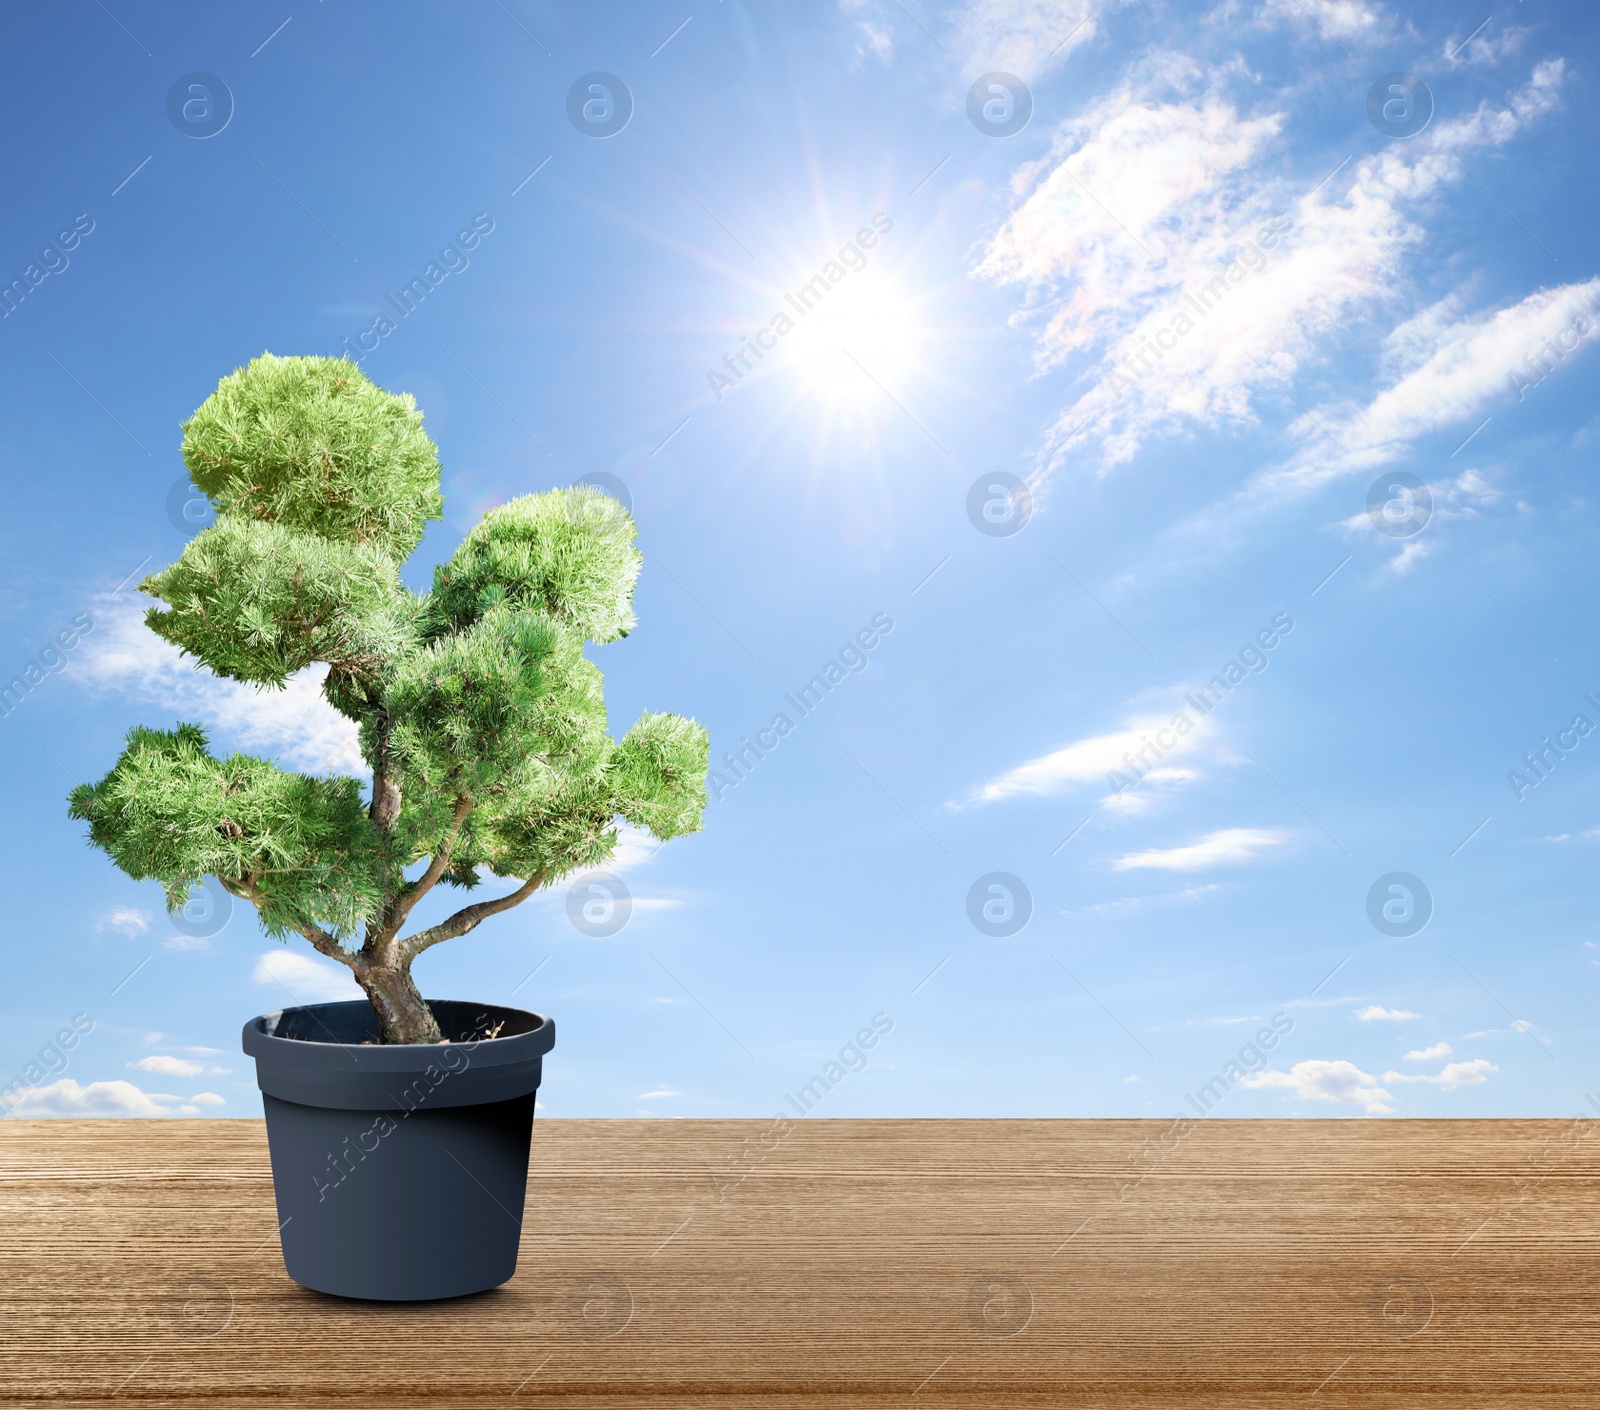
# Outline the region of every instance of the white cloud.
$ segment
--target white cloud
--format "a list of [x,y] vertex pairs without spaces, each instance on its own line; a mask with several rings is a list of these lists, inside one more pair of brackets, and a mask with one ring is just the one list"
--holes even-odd
[[1406,575],[1423,559],[1432,551],[1428,542],[1419,538],[1414,538],[1405,542],[1398,553],[1388,561],[1388,570],[1398,575]]
[[[1503,494],[1479,469],[1469,469],[1451,483],[1447,482],[1442,497],[1444,507],[1459,517],[1476,517],[1477,506],[1493,506],[1503,498]],[[1440,513],[1440,504],[1436,500],[1435,512]]]
[[[1600,305],[1600,278],[1539,291],[1499,309],[1425,323],[1426,342],[1417,328],[1402,326],[1415,364],[1363,408],[1342,412],[1329,407],[1299,419],[1296,430],[1312,439],[1292,467],[1267,477],[1266,484],[1315,484],[1403,459],[1416,439],[1453,427],[1470,429],[1489,414],[1536,392],[1538,382],[1586,351],[1598,328],[1593,318]],[[1481,497],[1488,484],[1479,477],[1454,484],[1459,495]],[[1336,455],[1321,437],[1326,427],[1344,450]]]
[[1199,1019],[1191,1018],[1168,1024],[1154,1025],[1155,1031],[1176,1030],[1201,1026],[1228,1026],[1265,1021],[1260,1015],[1248,1015],[1244,1016],[1222,1016]]
[[1288,1072],[1270,1070],[1245,1076],[1240,1084],[1246,1088],[1290,1090],[1299,1098],[1360,1105],[1367,1114],[1385,1114],[1392,1111],[1390,1094],[1379,1085],[1376,1077],[1364,1072],[1347,1060],[1307,1060],[1296,1063]]
[[1066,61],[1072,52],[1096,35],[1096,14],[1104,8],[1103,0],[969,0],[957,16],[952,42],[956,58],[971,78],[985,71],[1007,71],[1032,82]]
[[215,949],[209,937],[191,936],[180,933],[170,937],[163,942],[163,949],[178,952],[208,952]]
[[663,844],[649,833],[646,829],[623,823],[618,828],[618,842],[612,856],[601,869],[621,873],[626,873],[653,859]]
[[1411,1061],[1431,1061],[1452,1055],[1452,1049],[1448,1041],[1441,1041],[1425,1048],[1409,1051],[1405,1054],[1405,1059]]
[[[1259,394],[1280,402],[1299,368],[1323,356],[1353,325],[1408,293],[1403,257],[1426,238],[1416,219],[1442,190],[1467,182],[1455,154],[1504,144],[1556,106],[1565,70],[1559,60],[1543,63],[1507,105],[1436,123],[1420,137],[1352,162],[1320,185],[1283,176],[1279,156],[1289,118],[1285,111],[1241,109],[1224,87],[1244,70],[1161,54],[1133,69],[1118,90],[1060,128],[1049,156],[1021,167],[1012,180],[1018,203],[990,241],[978,265],[979,276],[1023,291],[1017,322],[1034,327],[1041,371],[1087,355],[1089,388],[1073,398],[1048,432],[1035,485],[1038,490],[1091,437],[1099,440],[1102,472],[1124,461],[1151,435],[1253,422]],[[1294,468],[1308,475],[1337,473],[1325,448],[1309,446]],[[1322,6],[1323,23],[1357,23],[1360,6]],[[1301,433],[1321,436],[1332,412],[1306,418]]]
[[863,38],[863,51],[869,51],[882,61],[887,61],[893,53],[893,40],[887,30],[877,27],[869,21],[861,21],[860,28]]
[[130,938],[145,934],[149,930],[152,917],[151,913],[140,908],[124,906],[115,908],[100,922],[97,928],[102,929],[108,928]]
[[663,844],[644,829],[620,821],[618,842],[611,858],[600,866],[574,872],[566,886],[541,892],[537,903],[552,909],[564,910],[571,887],[582,884],[586,879],[606,874],[620,877],[629,888],[631,910],[637,914],[681,909],[686,903],[682,897],[644,895],[636,889],[636,873],[655,858]]
[[1261,12],[1263,19],[1283,23],[1315,33],[1322,37],[1338,41],[1358,40],[1374,33],[1387,19],[1381,6],[1369,6],[1357,0],[1266,0]]
[[1531,73],[1528,83],[1511,95],[1506,108],[1493,108],[1484,100],[1473,113],[1439,125],[1435,132],[1434,146],[1446,152],[1501,145],[1524,130],[1531,124],[1559,108],[1566,76],[1564,59],[1542,60]]
[[1189,871],[1250,860],[1270,848],[1281,846],[1289,840],[1290,834],[1281,830],[1252,828],[1228,828],[1215,831],[1188,845],[1165,849],[1151,849],[1118,858],[1113,864],[1116,870],[1157,869]]
[[124,1080],[100,1081],[81,1086],[72,1078],[61,1078],[49,1084],[19,1092],[9,1099],[13,1104],[10,1109],[16,1115],[37,1117],[56,1116],[161,1116],[174,1114],[174,1108],[182,1099],[167,1094],[147,1093],[132,1083]]
[[838,0],[841,13],[854,19],[858,36],[856,52],[859,59],[869,52],[885,64],[890,61],[894,48],[892,35],[879,21],[877,0]]
[[287,995],[293,1004],[305,1004],[362,998],[363,993],[347,969],[337,963],[285,948],[264,952],[258,956],[251,977],[257,984],[268,985]]
[[[1019,765],[972,790],[965,803],[992,802],[1019,796],[1054,796],[1088,783],[1110,786],[1109,775],[1115,770],[1131,777],[1146,769],[1141,783],[1187,783],[1201,776],[1197,769],[1167,764],[1163,761],[1191,753],[1208,734],[1204,723],[1181,735],[1169,728],[1170,717],[1152,715],[1132,720],[1120,730],[1081,739]],[[1153,749],[1161,747],[1163,763],[1154,767]],[[1156,743],[1164,735],[1175,741],[1169,748]],[[1136,758],[1141,750],[1146,751],[1143,763]]]
[[178,1077],[191,1077],[201,1075],[207,1070],[200,1063],[167,1055],[149,1055],[128,1064],[132,1068],[163,1075]]
[[1486,25],[1482,25],[1476,30],[1452,35],[1445,40],[1441,48],[1446,63],[1453,68],[1490,66],[1518,53],[1529,32],[1526,28],[1508,25],[1492,20]]
[[232,747],[265,754],[290,768],[317,773],[336,772],[366,774],[355,725],[332,709],[320,693],[326,667],[314,666],[291,677],[283,691],[257,691],[253,686],[212,676],[144,626],[142,617],[148,601],[131,594],[102,599],[93,610],[95,629],[86,638],[72,676],[94,691],[126,695],[173,718],[202,724]]
[[[1452,479],[1446,478],[1427,485],[1432,507],[1430,523],[1479,519],[1504,498],[1503,492],[1481,469],[1471,468]],[[1406,574],[1432,551],[1432,539],[1414,537],[1398,542],[1387,540],[1399,549],[1388,562],[1388,569],[1397,574]],[[1341,522],[1340,527],[1352,538],[1370,539],[1376,529],[1364,507]],[[1393,483],[1389,493],[1399,496],[1403,487]]]
[[1361,1021],[1400,1021],[1416,1019],[1421,1015],[1405,1010],[1391,1009],[1378,1004],[1371,1004],[1356,1012],[1355,1017]]
[[665,1087],[639,1094],[637,1099],[642,1100],[676,1098],[682,1096],[681,1092]]
[[200,1092],[189,1098],[190,1102],[200,1105],[219,1106],[226,1104],[226,1099],[219,1094],[208,1092]]
[[[164,1054],[153,1054],[129,1063],[129,1067],[162,1075],[178,1077],[193,1077],[201,1075],[226,1075],[230,1069]],[[190,1051],[215,1051],[203,1049]]]
[[1088,904],[1075,910],[1069,909],[1061,911],[1063,915],[1080,914],[1098,916],[1112,916],[1125,914],[1154,905],[1195,901],[1221,889],[1217,883],[1207,883],[1187,886],[1180,891],[1149,896],[1120,898],[1114,901]]
[[1487,1073],[1500,1071],[1496,1065],[1485,1059],[1473,1059],[1465,1061],[1448,1063],[1438,1074],[1408,1074],[1390,1071],[1384,1074],[1383,1081],[1401,1083],[1426,1083],[1440,1086],[1445,1090],[1453,1090],[1461,1086],[1480,1085],[1487,1081]]

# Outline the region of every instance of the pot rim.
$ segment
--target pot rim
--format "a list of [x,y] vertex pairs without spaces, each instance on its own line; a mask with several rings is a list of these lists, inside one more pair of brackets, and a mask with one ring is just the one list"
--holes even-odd
[[263,1064],[357,1069],[371,1072],[412,1070],[435,1062],[441,1053],[469,1052],[474,1067],[528,1062],[553,1049],[556,1025],[551,1017],[506,1005],[457,1000],[427,999],[430,1009],[475,1010],[484,1018],[532,1020],[527,1030],[500,1037],[438,1043],[398,1044],[311,1039],[281,1035],[277,1030],[290,1018],[307,1018],[325,1029],[330,1022],[342,1027],[370,1016],[374,1035],[377,1017],[368,999],[362,999],[290,1006],[254,1017],[243,1026],[242,1043],[245,1053]]

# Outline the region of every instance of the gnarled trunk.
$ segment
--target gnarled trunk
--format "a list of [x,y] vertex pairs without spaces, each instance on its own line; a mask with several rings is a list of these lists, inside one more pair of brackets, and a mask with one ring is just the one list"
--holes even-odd
[[379,1018],[382,1042],[389,1044],[439,1043],[445,1040],[431,1012],[416,987],[407,968],[364,965],[354,969],[355,978],[366,993]]

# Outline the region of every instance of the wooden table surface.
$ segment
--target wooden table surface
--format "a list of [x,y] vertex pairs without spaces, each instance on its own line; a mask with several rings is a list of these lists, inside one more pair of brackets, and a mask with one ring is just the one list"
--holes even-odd
[[960,1405],[1126,1407],[1594,1407],[1600,1406],[1599,1121],[1201,1121],[1176,1142],[1164,1121],[797,1121],[784,1133],[761,1121],[540,1120],[536,1123],[519,1273],[504,1289],[450,1303],[353,1304],[302,1290],[282,1270],[263,1125],[250,1121],[0,1121],[0,1402],[11,1405],[143,1404],[478,1407],[499,1405],[856,1407]]

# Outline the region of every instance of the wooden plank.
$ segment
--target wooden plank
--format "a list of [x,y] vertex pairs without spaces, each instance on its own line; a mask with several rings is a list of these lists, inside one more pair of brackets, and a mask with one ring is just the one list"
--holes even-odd
[[796,1121],[784,1135],[764,1121],[541,1121],[537,1121],[519,1274],[503,1290],[430,1306],[351,1304],[298,1289],[281,1268],[263,1127],[252,1121],[7,1121],[0,1125],[0,1400],[9,1405],[149,1404],[306,1407],[491,1404],[822,1407],[907,1405],[1264,1407],[1596,1407],[1600,1331],[1600,1173],[1590,1121],[1202,1121],[1174,1145],[1167,1123],[1122,1121]]

